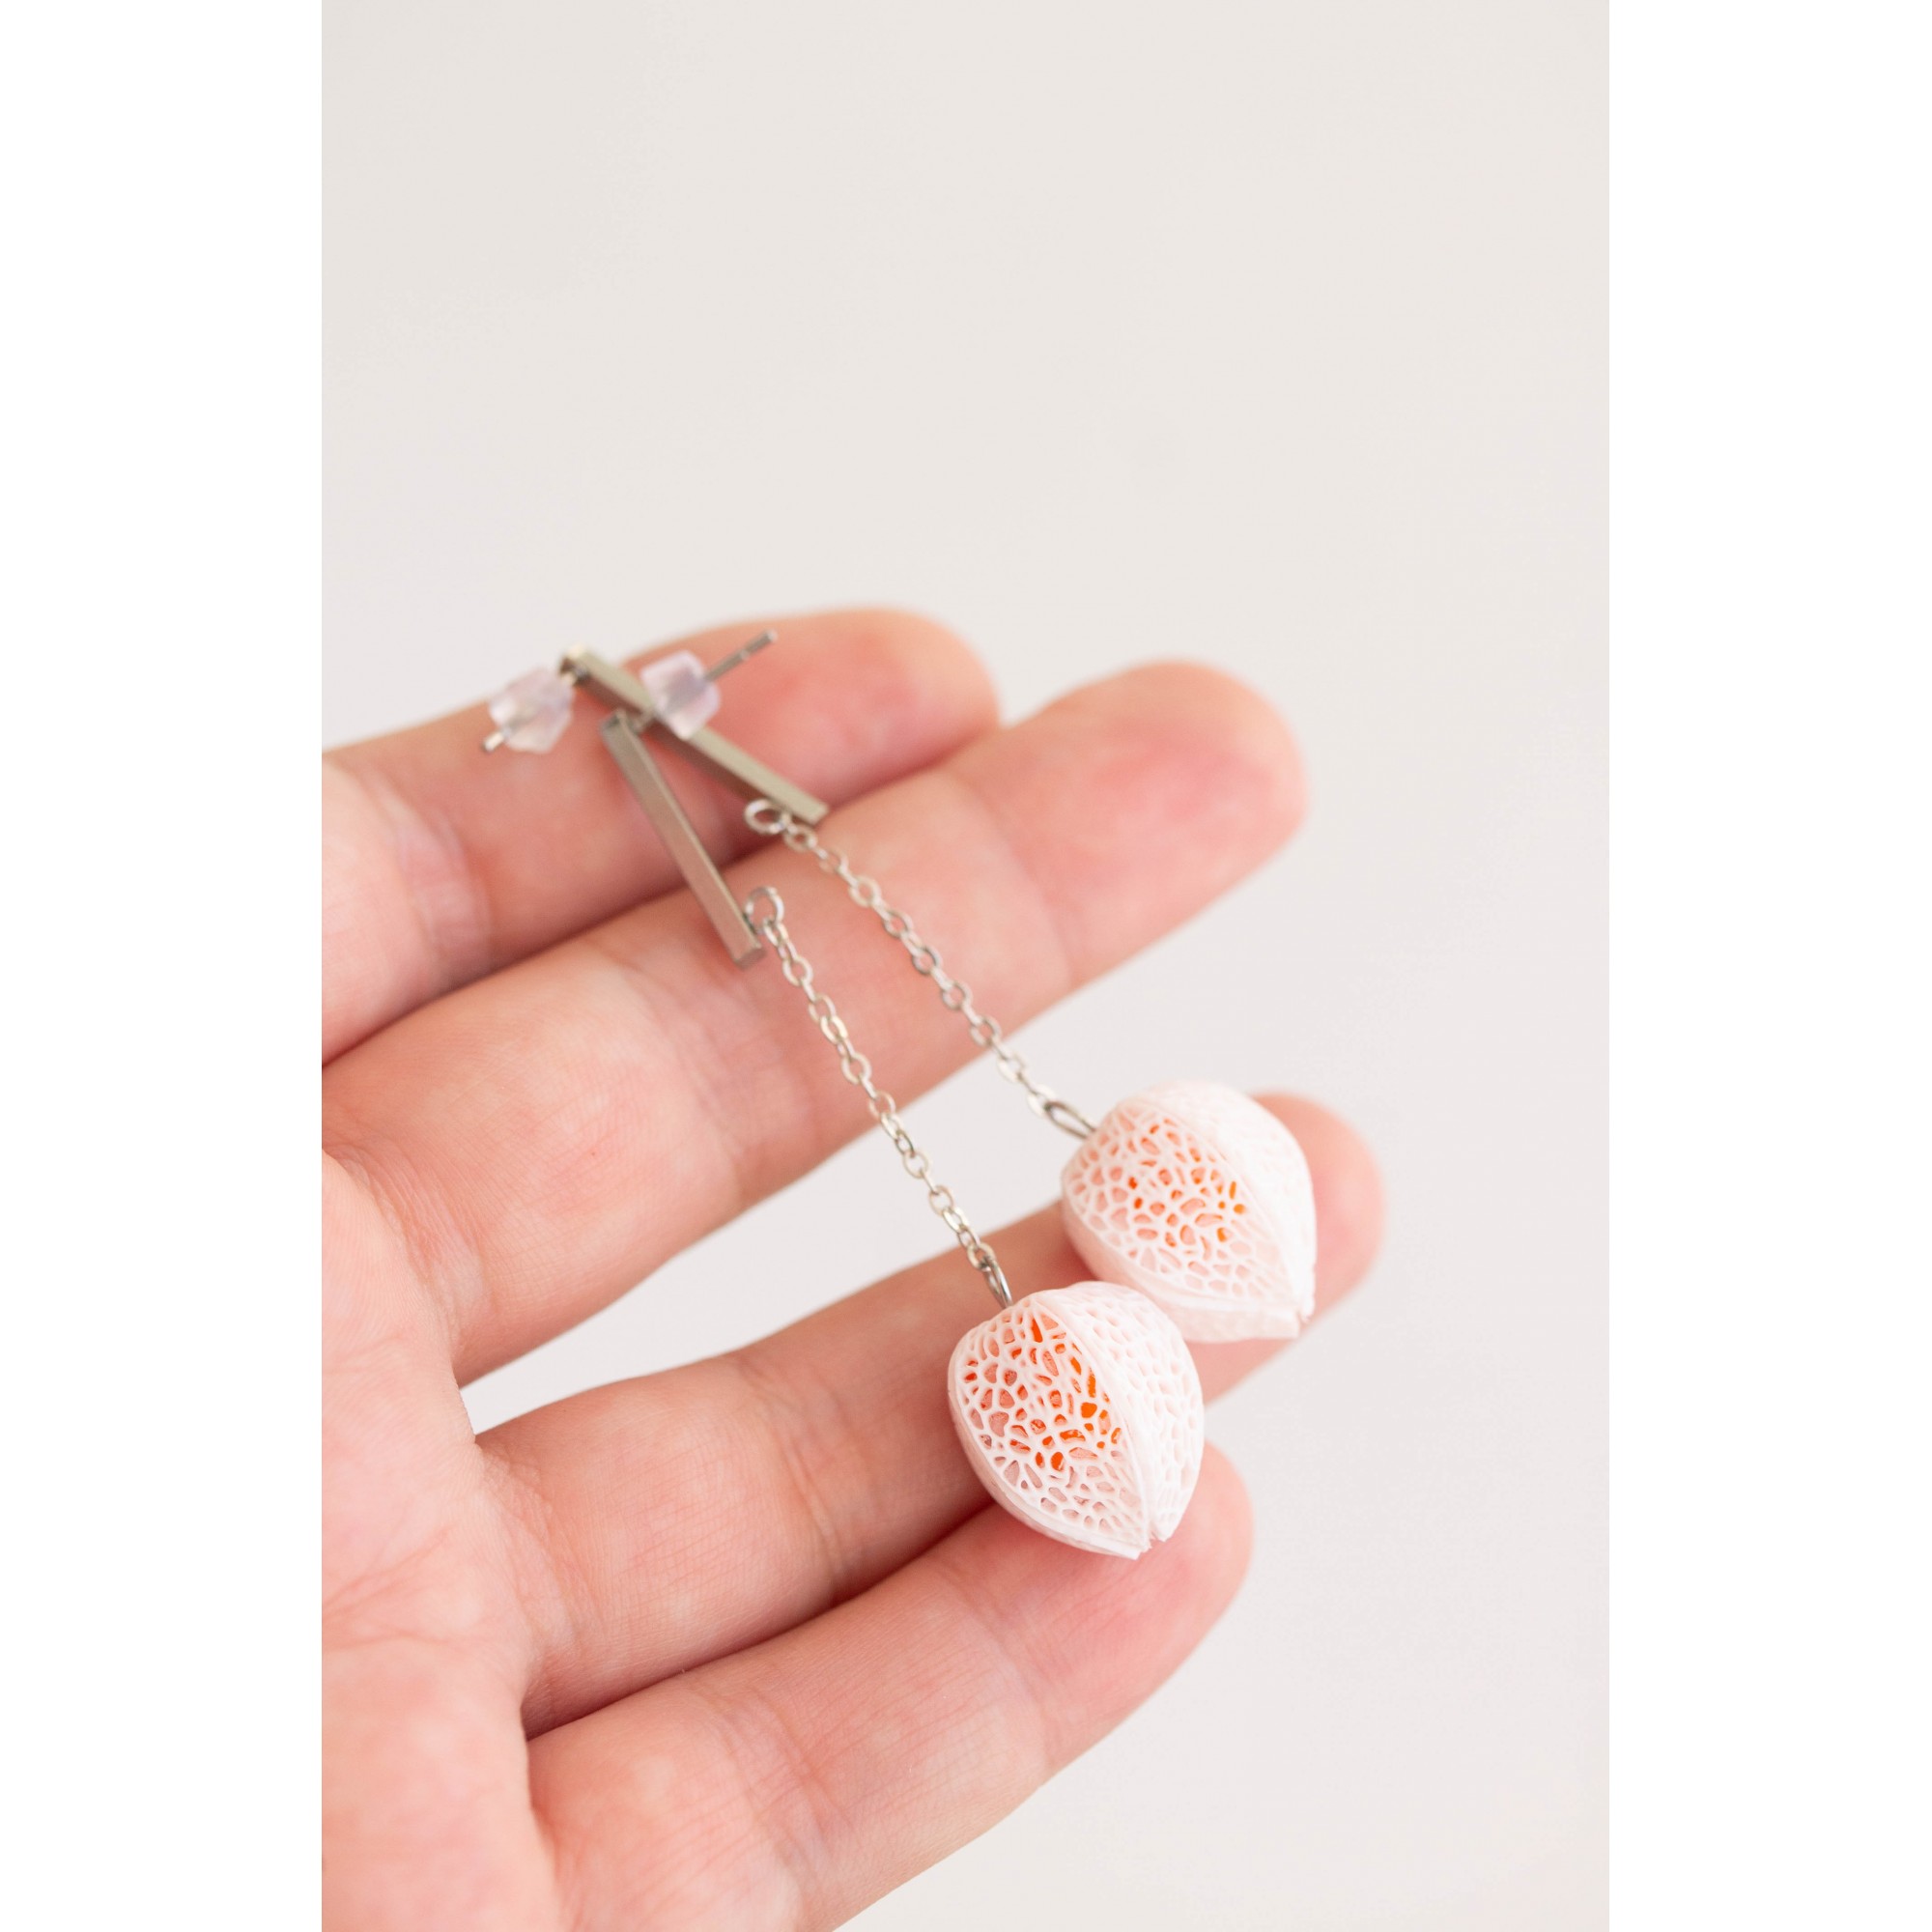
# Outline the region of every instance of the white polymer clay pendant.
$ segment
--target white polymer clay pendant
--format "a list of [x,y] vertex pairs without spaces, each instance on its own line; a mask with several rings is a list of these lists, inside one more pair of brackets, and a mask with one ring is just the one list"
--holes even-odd
[[1027,1294],[968,1332],[956,1345],[949,1368],[950,1405],[955,1428],[972,1466],[993,1497],[1026,1525],[1082,1549],[1136,1558],[1179,1523],[1199,1475],[1205,1437],[1204,1400],[1193,1359],[1174,1323],[1147,1297],[1105,1282],[1091,1282]]
[[1100,1279],[1142,1291],[1169,1314],[1181,1334],[1197,1342],[1297,1335],[1315,1312],[1316,1220],[1310,1171],[1298,1143],[1275,1116],[1241,1093],[1214,1082],[1177,1080],[1118,1104],[1084,1141],[1063,1174],[1063,1210],[1067,1233],[1083,1259]]

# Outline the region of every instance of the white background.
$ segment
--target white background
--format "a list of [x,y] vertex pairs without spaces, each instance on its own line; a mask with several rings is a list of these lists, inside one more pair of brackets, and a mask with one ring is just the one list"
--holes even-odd
[[[1256,1497],[1257,1560],[1234,1611],[1154,1703],[1007,1824],[867,1916],[867,1926],[980,1927],[996,1895],[1026,1924],[1472,1928],[1590,1926],[1604,1914],[1605,1705],[1605,43],[1589,6],[832,7],[334,5],[326,37],[325,724],[335,741],[466,702],[569,644],[628,650],[733,614],[901,601],[949,620],[982,650],[1012,712],[1138,659],[1200,655],[1244,674],[1292,718],[1308,756],[1314,810],[1293,852],[1195,923],[1026,1034],[1046,1076],[1092,1106],[1179,1073],[1303,1090],[1350,1116],[1380,1153],[1391,1210],[1385,1258],[1357,1300],[1212,1419]],[[472,1391],[478,1421],[746,1339],[937,1244],[886,1149],[862,1144],[577,1331]],[[979,1068],[920,1107],[912,1123],[983,1223],[1047,1199],[1063,1149]]]
[[[1634,1928],[1924,1923],[1932,1575],[1923,1559],[1932,1310],[1922,1208],[1932,1158],[1932,923],[1925,919],[1932,306],[1922,237],[1932,159],[1924,12],[1896,0],[1782,13],[1729,0],[1630,1],[1613,43],[1615,438],[1614,1262],[1616,1906]],[[315,784],[305,747],[316,699],[316,48],[309,19],[240,0],[14,11],[0,66],[0,184],[11,288],[0,370],[1,627],[14,677],[0,794],[10,889],[0,977],[10,1026],[0,1117],[7,1363],[8,1589],[0,1595],[15,1747],[0,1775],[14,1833],[0,1892],[22,1924],[297,1925],[315,1921]],[[1495,85],[1548,30],[1548,10],[1468,7],[1469,63],[1420,19],[1356,48],[1354,114],[1380,89],[1411,91],[1320,199],[1390,178],[1424,195],[1498,132]],[[1328,1089],[1376,1133],[1401,1190],[1389,1260],[1361,1301],[1278,1376],[1290,1427],[1367,1324],[1421,1298],[1414,1180],[1354,1045]],[[1436,68],[1479,103],[1415,170],[1384,178]],[[1280,877],[1306,891],[1350,769],[1317,756],[1321,810]],[[1483,185],[1519,211],[1562,172],[1529,143]],[[1222,1666],[1213,1647],[1117,1742],[1116,1764]],[[1190,1845],[1208,1905],[1172,1922],[1211,1924],[1225,1831]],[[945,1911],[963,1860],[879,1915]],[[1262,1487],[1264,1564],[1299,1491]],[[1520,1889],[1492,1922],[1566,1923]],[[707,128],[707,159],[753,131],[724,106]],[[1350,1447],[1404,1430],[1364,1375],[1374,1410]],[[352,716],[332,701],[335,733],[381,724],[399,692]],[[1393,840],[1428,821],[1378,788]],[[737,582],[702,593],[702,617],[753,600]],[[1576,126],[1575,95],[1545,79],[1550,124]],[[1311,1842],[1286,1813],[1264,1821],[1287,1857]],[[1435,1842],[1426,1831],[1377,1852],[1399,1867]],[[1354,1724],[1392,1701],[1366,1668]],[[1372,1899],[1328,1922],[1403,1924]],[[1452,1819],[1466,1762],[1431,1794]],[[407,709],[452,698],[438,668]],[[1450,407],[1455,368],[1415,397]],[[1169,1789],[1209,1785],[1201,1757]]]

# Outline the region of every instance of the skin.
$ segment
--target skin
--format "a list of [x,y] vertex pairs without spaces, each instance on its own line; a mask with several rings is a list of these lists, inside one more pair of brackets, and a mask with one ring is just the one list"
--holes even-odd
[[[1249,1512],[1237,1476],[1211,1448],[1180,1531],[1135,1563],[1075,1551],[1029,1531],[987,1501],[951,1434],[943,1386],[952,1343],[992,1306],[953,1249],[736,1353],[586,1392],[476,1436],[458,1389],[602,1307],[681,1249],[869,1128],[862,1105],[776,971],[733,968],[582,719],[548,756],[479,756],[480,708],[325,759],[325,1908],[335,1929],[832,1926],[988,1827],[1132,1710],[1182,1661],[1234,1595],[1248,1556]],[[1284,726],[1256,696],[1210,669],[1173,664],[1124,672],[1001,729],[984,672],[950,633],[907,614],[860,611],[784,621],[781,645],[727,685],[728,734],[839,807],[823,831],[918,917],[1010,1028],[1183,921],[1277,848],[1302,815],[1300,762]],[[908,1100],[971,1054],[967,1035],[832,882],[787,855],[778,870],[793,930]],[[1308,1100],[1263,1095],[1301,1140],[1316,1179],[1323,1308],[1361,1278],[1380,1229],[1376,1170],[1350,1130]],[[1022,1293],[1084,1276],[1050,1207],[991,1237]],[[714,853],[751,849],[731,800],[667,760]],[[1275,1351],[1242,1343],[1195,1349],[1210,1396]],[[684,642],[708,662],[761,626],[754,621]],[[740,895],[775,874],[770,855],[727,871]],[[731,1066],[735,1104],[721,1108],[708,1068]]]

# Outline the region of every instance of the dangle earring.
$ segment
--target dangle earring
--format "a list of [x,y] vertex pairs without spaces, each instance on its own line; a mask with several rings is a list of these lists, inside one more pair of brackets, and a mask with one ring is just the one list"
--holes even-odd
[[[1296,1334],[1313,1310],[1314,1208],[1306,1162],[1289,1130],[1244,1094],[1208,1082],[1173,1082],[1121,1103],[1097,1124],[1043,1084],[904,915],[813,830],[829,808],[710,729],[721,676],[774,640],[769,631],[708,668],[689,652],[656,660],[636,676],[585,651],[520,679],[493,700],[487,750],[549,751],[567,725],[579,685],[611,705],[600,734],[737,964],[749,967],[769,949],[869,1112],[999,1304],[997,1313],[960,1338],[947,1370],[951,1414],[967,1459],[993,1498],[1027,1525],[1077,1548],[1132,1557],[1174,1532],[1198,1478],[1206,1429],[1201,1384],[1185,1340]],[[1063,1176],[1063,1210],[1072,1243],[1099,1279],[1014,1297],[1001,1264],[918,1147],[788,930],[780,894],[763,886],[738,903],[650,754],[653,742],[676,751],[746,798],[747,825],[811,859],[877,921],[1041,1118],[1082,1141]]]
[[[1177,1528],[1198,1479],[1205,1439],[1205,1404],[1195,1365],[1179,1329],[1149,1298],[1101,1281],[1034,1292],[1015,1301],[1003,1267],[912,1138],[830,998],[816,989],[812,969],[790,938],[780,895],[762,886],[746,900],[746,916],[777,955],[784,979],[803,994],[809,1013],[838,1058],[841,1073],[864,1094],[869,1112],[999,1304],[999,1312],[960,1338],[948,1366],[949,1404],[956,1434],[974,1470],[995,1500],[1027,1525],[1076,1548],[1134,1558]],[[867,880],[871,907],[910,946],[937,960]],[[754,803],[746,813],[754,826],[764,807]]]
[[766,801],[753,801],[744,814],[754,830],[769,833],[841,880],[854,902],[878,916],[887,934],[906,948],[916,971],[935,981],[943,1004],[964,1017],[976,1044],[991,1052],[1001,1073],[1021,1090],[1034,1113],[1082,1141],[1062,1175],[1063,1218],[1071,1242],[1099,1280],[1139,1291],[1166,1311],[1187,1340],[1206,1341],[1296,1337],[1315,1312],[1316,1216],[1310,1170],[1298,1142],[1273,1114],[1237,1090],[1205,1080],[1174,1080],[1122,1101],[1096,1124],[1036,1079],[994,1021],[977,1011],[969,989],[952,977],[903,914],[884,903],[877,883],[860,876],[797,815]]

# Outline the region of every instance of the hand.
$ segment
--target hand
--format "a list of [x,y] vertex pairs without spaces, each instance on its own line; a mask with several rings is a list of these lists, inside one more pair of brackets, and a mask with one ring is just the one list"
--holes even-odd
[[[331,755],[325,770],[325,1898],[337,1929],[831,1926],[980,1832],[1124,1716],[1182,1660],[1230,1599],[1246,1562],[1248,1515],[1237,1478],[1211,1448],[1181,1530],[1136,1563],[1072,1551],[990,1507],[952,1435],[943,1385],[951,1345],[992,1305],[954,1249],[737,1353],[577,1395],[476,1437],[458,1388],[603,1307],[681,1249],[868,1127],[863,1107],[778,974],[733,968],[582,719],[548,756],[479,755],[480,709]],[[787,623],[782,644],[727,687],[729,735],[841,808],[827,830],[948,952],[987,1010],[1013,1026],[1195,912],[1276,847],[1301,810],[1293,746],[1258,698],[1213,672],[1173,665],[1122,674],[999,730],[983,672],[952,637],[910,616],[847,613]],[[832,881],[788,859],[781,885],[815,965],[907,1099],[961,1063],[972,1043]],[[1316,1175],[1324,1305],[1361,1275],[1379,1226],[1375,1170],[1348,1128],[1305,1101],[1270,1100],[1301,1140]],[[993,1238],[1020,1293],[1083,1277],[1050,1208]],[[672,770],[715,853],[749,845],[730,802]],[[1210,1395],[1271,1352],[1245,1343],[1196,1350]],[[720,1110],[704,1067],[723,1059],[749,1101]],[[692,642],[708,661],[754,625]],[[881,1188],[903,1184],[882,1148]]]

